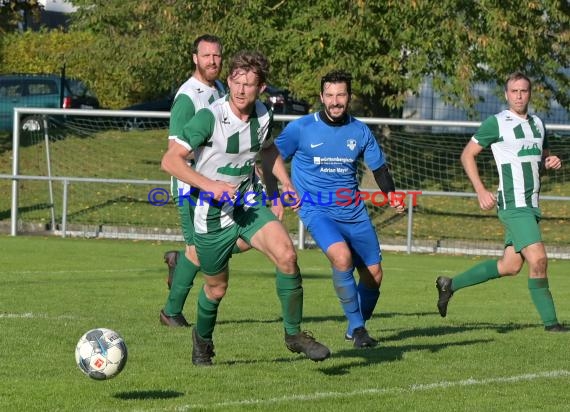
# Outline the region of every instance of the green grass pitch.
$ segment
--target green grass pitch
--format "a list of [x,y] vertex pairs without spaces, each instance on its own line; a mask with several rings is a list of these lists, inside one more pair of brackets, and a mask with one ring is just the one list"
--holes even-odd
[[[332,358],[317,364],[287,350],[284,344],[279,305],[274,289],[274,271],[268,260],[257,252],[249,252],[232,257],[229,292],[221,305],[214,339],[217,354],[213,368],[199,368],[192,365],[190,328],[170,329],[160,325],[157,317],[167,295],[163,251],[181,246],[172,243],[1,236],[0,247],[0,410],[10,411],[348,411],[564,411],[570,403],[569,334],[546,334],[531,302],[526,283],[526,266],[518,277],[498,280],[460,291],[451,300],[447,319],[437,314],[435,280],[437,274],[455,275],[481,259],[461,256],[383,254],[385,275],[380,302],[367,328],[381,343],[376,349],[356,350],[343,340],[345,321],[333,290],[327,261],[318,250],[299,251],[299,261],[304,277],[304,327],[332,349]],[[93,381],[82,374],[75,364],[74,347],[81,334],[95,326],[116,329],[126,341],[130,355],[123,373],[110,381]],[[560,321],[570,323],[570,261],[550,260],[550,283]],[[197,286],[189,296],[184,312],[189,321],[194,321]]]

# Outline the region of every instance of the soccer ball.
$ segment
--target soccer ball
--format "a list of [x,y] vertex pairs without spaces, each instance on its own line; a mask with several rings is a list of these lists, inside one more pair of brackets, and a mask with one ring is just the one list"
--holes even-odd
[[121,336],[116,332],[112,330],[104,328],[96,328],[88,331],[80,338],[76,346],[75,353],[76,362],[81,371],[91,378],[97,380],[101,380],[110,379],[118,375],[123,369],[127,361],[127,348],[125,343]]

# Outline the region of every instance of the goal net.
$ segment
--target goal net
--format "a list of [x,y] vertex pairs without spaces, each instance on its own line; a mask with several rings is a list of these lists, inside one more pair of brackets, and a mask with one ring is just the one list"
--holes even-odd
[[[100,237],[181,240],[177,210],[173,202],[160,206],[149,204],[149,193],[158,190],[170,193],[169,177],[160,168],[160,162],[167,146],[168,113],[107,112],[103,115],[67,115],[62,121],[61,113],[56,110],[54,115],[38,114],[43,126],[38,130],[21,131],[18,148],[17,213],[17,232],[47,230],[59,234]],[[393,120],[384,125],[381,119],[363,119],[371,127],[385,152],[398,190],[405,192],[420,192],[410,213],[397,215],[390,207],[367,204],[383,248],[410,251],[488,254],[500,254],[502,250],[503,230],[494,211],[481,211],[459,160],[460,153],[475,129],[452,122],[440,122],[437,126]],[[570,242],[570,235],[563,229],[570,221],[570,167],[567,163],[570,146],[570,137],[564,133],[550,133],[551,151],[563,158],[563,169],[556,171],[547,171],[542,178],[541,207],[544,215],[541,225],[544,239],[551,252],[570,257],[565,248]],[[5,196],[0,197],[0,222],[6,227],[12,215],[11,208],[13,148],[0,147],[0,186]],[[477,158],[480,172],[488,188],[494,190],[497,186],[495,165],[490,151],[485,151]],[[369,170],[361,165],[362,189],[379,190]],[[284,222],[295,238],[299,228],[297,215],[288,211]],[[282,126],[293,117],[277,115],[278,125]]]

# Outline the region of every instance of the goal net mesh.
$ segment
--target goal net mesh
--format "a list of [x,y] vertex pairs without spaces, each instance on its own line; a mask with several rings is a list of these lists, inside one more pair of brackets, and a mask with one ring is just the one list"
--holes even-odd
[[[149,192],[158,187],[170,193],[169,177],[160,168],[160,162],[167,146],[167,119],[130,119],[107,117],[69,117],[63,122],[48,118],[47,128],[39,131],[23,131],[20,136],[19,175],[108,179],[104,182],[69,181],[67,188],[66,229],[72,235],[181,240],[177,210],[172,200],[166,206],[153,206],[148,201]],[[459,160],[461,152],[474,130],[459,130],[450,123],[449,127],[391,126],[371,126],[385,153],[398,190],[423,192],[417,196],[412,215],[395,213],[389,206],[367,205],[383,247],[406,245],[409,240],[408,228],[411,220],[411,245],[418,250],[483,251],[501,253],[504,233],[494,211],[481,211]],[[570,138],[552,134],[550,138],[551,151],[563,158],[562,170],[546,172],[542,178],[541,207],[544,216],[541,223],[544,240],[549,247],[563,249],[570,240],[564,229],[570,222],[570,168],[568,164]],[[37,230],[61,230],[64,210],[64,185],[62,181],[18,180],[18,227],[20,231]],[[497,173],[490,150],[485,150],[478,158],[478,168],[487,188],[493,191],[497,188]],[[12,180],[0,179],[3,196],[0,200],[1,219],[5,222],[10,218],[10,197]],[[362,189],[379,191],[371,173],[364,165],[360,165]],[[0,174],[11,174],[12,150],[1,151]],[[294,236],[298,230],[298,221],[294,212],[288,211],[284,222]],[[122,180],[148,181],[152,183],[127,183]],[[548,201],[548,196],[563,197]]]

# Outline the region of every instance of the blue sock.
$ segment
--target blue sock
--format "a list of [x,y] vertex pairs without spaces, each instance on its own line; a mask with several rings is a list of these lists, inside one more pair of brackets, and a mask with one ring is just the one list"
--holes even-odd
[[343,310],[348,321],[347,335],[351,337],[354,329],[364,326],[364,321],[361,314],[358,301],[358,294],[355,280],[353,274],[354,268],[347,271],[339,271],[333,267],[333,284]]
[[357,288],[358,290],[358,296],[360,305],[360,309],[363,319],[366,321],[370,319],[375,308],[380,295],[380,289],[376,288],[371,289],[367,287],[360,281]]

